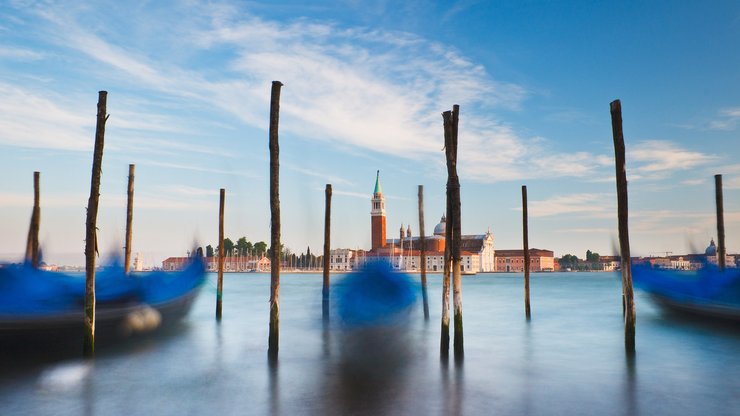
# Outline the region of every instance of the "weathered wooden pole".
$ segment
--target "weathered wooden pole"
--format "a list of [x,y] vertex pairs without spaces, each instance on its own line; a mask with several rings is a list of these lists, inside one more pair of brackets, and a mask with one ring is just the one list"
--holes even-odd
[[454,332],[454,344],[455,358],[457,362],[462,361],[464,350],[461,281],[461,214],[460,185],[457,170],[458,136],[459,114],[459,105],[453,105],[451,124],[451,148],[447,148],[448,170],[448,189],[450,193],[451,201],[452,231],[452,246],[451,250],[453,281]]
[[95,288],[95,274],[97,243],[97,216],[99,201],[99,193],[101,177],[105,130],[105,125],[108,118],[106,107],[107,97],[107,91],[99,91],[97,118],[90,192],[87,209],[85,251],[86,263],[86,283],[84,308],[85,312],[85,333],[83,349],[83,356],[88,357],[94,356],[95,333],[95,311],[96,307]]
[[726,258],[725,235],[723,213],[723,199],[722,178],[722,174],[716,174],[715,179],[716,207],[717,227],[718,239],[717,254],[718,266],[720,271],[724,271],[726,264],[725,265]]
[[279,300],[280,278],[280,213],[279,190],[279,145],[278,141],[279,111],[280,92],[283,84],[278,81],[272,81],[270,112],[269,139],[270,163],[270,194],[271,216],[271,283],[270,306],[269,341],[268,354],[270,358],[277,359],[279,344]]
[[423,185],[418,185],[418,200],[420,244],[420,265],[421,283],[423,303],[423,308],[425,321],[429,321],[429,312],[427,288],[426,265],[426,245],[425,240],[424,217],[423,190]]
[[526,186],[522,186],[522,196],[523,218],[523,243],[524,265],[524,278],[525,300],[525,314],[528,321],[531,319],[530,301],[530,290],[529,286],[530,270],[530,257],[528,239],[528,214],[527,191]]
[[225,203],[225,189],[221,187],[220,191],[219,214],[219,225],[218,266],[217,289],[216,316],[217,321],[221,321],[222,317],[223,280],[224,264],[224,225]]
[[124,265],[124,272],[128,274],[130,269],[131,253],[132,228],[134,193],[134,178],[135,164],[129,164],[129,171],[127,193],[127,205],[126,228],[125,246]]
[[[441,326],[441,339],[440,346],[441,358],[446,359],[449,355],[449,341],[450,337],[449,332],[449,302],[450,282],[451,260],[452,230],[449,220],[451,216],[451,200],[449,194],[449,186],[446,193],[445,232],[445,244],[443,274],[442,297]],[[451,121],[451,111],[446,111],[442,113],[444,130],[445,148],[450,145],[452,132]]]
[[628,200],[624,138],[622,128],[621,100],[614,100],[610,105],[615,156],[618,220],[618,224],[621,258],[621,265],[622,285],[624,302],[625,348],[628,355],[635,355],[635,335],[636,313],[631,271],[631,263],[628,226]]
[[34,204],[29,228],[25,259],[26,263],[30,263],[33,268],[38,268],[40,260],[39,251],[39,239],[40,217],[40,172],[34,172]]
[[331,210],[332,184],[326,184],[325,193],[325,216],[324,239],[323,270],[322,306],[322,315],[325,322],[329,319],[329,295],[330,281],[330,236]]

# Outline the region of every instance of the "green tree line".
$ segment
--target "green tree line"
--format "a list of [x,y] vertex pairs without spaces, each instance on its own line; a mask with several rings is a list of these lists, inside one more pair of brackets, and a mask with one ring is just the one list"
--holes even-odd
[[[264,256],[271,257],[272,249],[263,241],[253,243],[244,236],[234,241],[229,238],[225,238],[223,243],[225,256],[248,256],[259,257]],[[298,254],[294,253],[288,248],[281,244],[280,251],[280,258],[290,267],[300,268],[319,267],[323,256],[316,256],[311,253],[310,247],[307,247],[306,252]],[[218,244],[214,247],[210,244],[205,247],[205,256],[210,257],[217,256],[220,250]]]
[[566,254],[561,257],[558,260],[561,270],[568,269],[581,271],[598,270],[602,270],[602,267],[599,262],[600,256],[599,254],[591,251],[592,250],[586,250],[586,259],[579,259],[576,255]]

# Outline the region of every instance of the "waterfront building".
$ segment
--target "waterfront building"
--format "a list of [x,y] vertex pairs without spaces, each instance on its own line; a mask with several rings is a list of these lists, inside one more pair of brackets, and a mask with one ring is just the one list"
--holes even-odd
[[356,261],[358,250],[344,249],[335,249],[330,251],[330,263],[329,267],[331,271],[350,271],[355,269],[356,265]]
[[[524,272],[524,249],[512,249],[510,250],[496,250],[496,272]],[[529,268],[531,272],[548,271],[554,271],[554,251],[533,248],[529,250],[530,261]]]
[[[271,263],[269,258],[262,256],[259,258],[253,258],[245,256],[229,256],[224,258],[224,272],[260,272],[269,271]],[[182,271],[189,263],[191,257],[169,257],[162,262],[162,269],[165,271]],[[213,256],[211,257],[203,257],[204,265],[207,272],[218,272],[218,257]]]
[[[713,239],[711,239],[710,244],[705,251],[706,259],[709,264],[716,266],[718,265],[718,259],[717,248]],[[729,255],[727,250],[725,247],[725,267],[730,268],[736,268],[736,261],[735,256]]]
[[[371,201],[371,249],[358,255],[358,251],[353,251],[354,262],[340,256],[338,260],[334,255],[331,261],[339,271],[343,267],[360,266],[368,261],[382,259],[389,262],[394,269],[413,271],[420,269],[421,238],[417,236],[413,236],[410,224],[406,229],[401,223],[398,239],[386,239],[386,216],[385,203],[378,171],[376,175],[376,181]],[[494,237],[490,230],[483,234],[461,236],[461,255],[462,259],[461,268],[464,273],[487,272],[495,272],[495,264]],[[443,270],[445,244],[446,217],[442,216],[441,221],[434,228],[433,234],[425,239],[425,245],[427,269],[431,272]]]
[[135,256],[135,258],[133,262],[133,271],[138,272],[140,272],[144,270],[143,264],[143,260],[141,254],[142,253],[137,252]]
[[601,270],[606,271],[614,271],[620,268],[621,256],[599,256],[599,265],[601,266]]

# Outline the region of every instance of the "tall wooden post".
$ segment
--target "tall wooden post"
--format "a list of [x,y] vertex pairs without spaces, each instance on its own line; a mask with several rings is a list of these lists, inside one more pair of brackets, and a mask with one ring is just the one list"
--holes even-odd
[[627,354],[631,355],[635,354],[635,334],[636,312],[631,271],[631,263],[628,226],[628,200],[624,138],[622,128],[621,100],[614,100],[610,105],[615,156],[618,218],[618,226],[621,256],[621,265],[622,285],[624,300],[625,347]]
[[426,265],[426,251],[424,217],[423,190],[423,185],[418,185],[418,198],[420,245],[420,267],[421,281],[423,304],[423,308],[425,321],[429,321],[429,312],[427,288]]
[[277,358],[279,346],[279,300],[280,278],[280,213],[279,190],[279,145],[278,141],[279,111],[280,92],[283,84],[278,81],[272,81],[270,112],[269,139],[270,161],[270,194],[271,216],[271,283],[270,306],[269,341],[268,356],[273,359]]
[[726,264],[725,230],[724,230],[723,207],[723,200],[722,177],[721,173],[715,176],[716,211],[718,240],[717,253],[718,266],[720,271],[724,271]]
[[322,316],[325,321],[329,319],[329,306],[330,268],[330,233],[332,185],[330,184],[326,184],[325,195],[325,216],[324,239],[323,270],[322,306]]
[[528,214],[527,191],[527,187],[522,185],[522,196],[523,218],[523,243],[524,265],[524,277],[525,299],[525,314],[528,321],[531,319],[530,302],[530,290],[529,286],[530,270],[530,257],[528,239]]
[[[446,194],[445,233],[445,244],[443,274],[442,297],[441,326],[441,331],[440,352],[443,359],[447,358],[449,354],[449,341],[450,337],[449,332],[449,301],[450,283],[451,261],[452,231],[450,224],[450,220],[452,211],[451,206],[451,201],[449,189],[449,176],[448,179],[448,186]],[[451,118],[451,111],[446,111],[442,113],[444,130],[445,148],[450,145],[452,133]]]
[[131,255],[132,227],[134,192],[134,178],[135,164],[129,164],[129,171],[127,193],[127,205],[126,228],[125,246],[124,265],[124,273],[128,274],[130,269]]
[[460,185],[457,170],[458,135],[459,115],[459,105],[453,105],[451,124],[451,146],[447,148],[448,180],[448,190],[451,201],[451,210],[452,224],[448,224],[448,226],[452,225],[452,246],[451,250],[453,281],[454,332],[454,344],[455,358],[457,362],[461,362],[464,353],[463,330],[462,304],[461,283],[461,214]]
[[221,321],[222,317],[223,280],[225,250],[224,249],[224,225],[225,203],[225,189],[221,187],[220,191],[219,214],[219,224],[218,228],[219,232],[218,259],[217,295],[216,310],[216,317],[217,321]]
[[40,260],[39,251],[39,239],[40,217],[40,172],[34,172],[34,202],[27,240],[27,244],[25,258],[26,263],[30,263],[33,268],[38,268]]
[[105,130],[105,125],[108,117],[106,108],[107,96],[107,91],[100,91],[99,93],[96,129],[90,193],[87,210],[85,247],[86,267],[85,314],[85,333],[83,351],[85,357],[94,357],[95,329],[95,310],[96,306],[95,291],[95,272],[97,245],[96,225],[99,200],[99,191],[100,187]]

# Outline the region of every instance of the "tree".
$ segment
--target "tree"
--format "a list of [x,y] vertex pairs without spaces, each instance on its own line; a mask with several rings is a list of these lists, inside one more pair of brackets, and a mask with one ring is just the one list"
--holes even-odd
[[577,256],[569,254],[565,254],[567,255],[563,255],[559,260],[559,263],[561,268],[565,268],[578,269],[579,267],[579,260]]
[[[230,256],[234,247],[234,244],[231,239],[225,237],[224,242],[223,253],[224,257]],[[222,252],[220,247],[217,246],[217,252],[220,254]]]
[[591,262],[598,262],[600,257],[600,256],[598,253],[592,252],[589,250],[587,250],[586,255],[586,261]]
[[253,247],[252,243],[247,240],[245,236],[243,236],[237,240],[236,247],[238,251],[241,255],[245,255],[253,249]]
[[211,245],[207,245],[206,248],[206,257],[214,257],[214,250],[212,246]]
[[263,241],[261,241],[256,243],[252,246],[257,256],[261,256],[265,254],[267,250],[267,244]]

